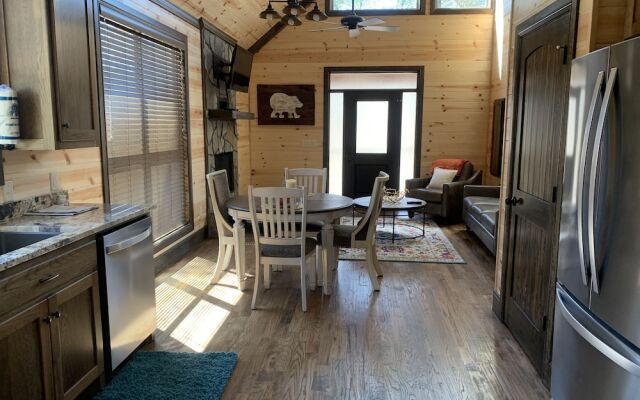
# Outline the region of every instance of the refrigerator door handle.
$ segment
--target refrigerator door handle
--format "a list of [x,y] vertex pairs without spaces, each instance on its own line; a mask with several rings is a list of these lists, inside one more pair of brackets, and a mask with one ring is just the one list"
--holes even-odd
[[593,151],[591,157],[591,164],[588,188],[588,211],[587,223],[588,245],[589,261],[591,273],[592,289],[597,295],[600,291],[600,282],[597,270],[595,248],[595,211],[596,183],[597,174],[600,157],[600,150],[603,136],[604,126],[617,76],[617,68],[612,68],[608,78],[597,124],[594,141]]
[[577,223],[577,227],[578,233],[582,282],[586,286],[588,285],[587,272],[588,265],[585,256],[585,237],[583,224],[584,202],[584,185],[586,177],[587,152],[589,147],[593,122],[596,106],[602,87],[605,71],[599,71],[596,81],[591,100],[587,116],[585,127],[583,144],[580,159],[580,165],[579,170],[583,172],[578,176],[578,182],[577,191],[579,194],[577,198],[577,212],[578,216]]
[[632,349],[619,339],[598,321],[582,310],[580,306],[572,299],[566,293],[564,289],[558,287],[557,294],[557,306],[562,316],[575,331],[587,342],[605,356],[622,368],[634,375],[640,377],[640,356]]

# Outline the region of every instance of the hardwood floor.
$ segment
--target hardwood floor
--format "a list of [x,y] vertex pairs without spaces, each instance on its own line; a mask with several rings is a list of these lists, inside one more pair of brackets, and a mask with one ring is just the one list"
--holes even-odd
[[[228,272],[218,286],[206,286],[215,262],[216,243],[207,240],[195,251],[157,277],[158,331],[152,348],[175,351],[231,351],[239,353],[239,362],[225,391],[224,399],[544,399],[550,396],[514,338],[492,313],[493,259],[474,236],[459,225],[444,228],[445,232],[467,263],[459,265],[382,262],[385,273],[379,294],[372,292],[363,262],[341,262],[335,278],[333,295],[323,297],[319,289],[310,293],[307,314],[301,311],[299,277],[295,268],[272,274],[272,288],[258,294],[258,310],[250,311],[251,290],[241,293],[235,289],[235,275]],[[252,259],[252,243],[246,247],[248,264]]]

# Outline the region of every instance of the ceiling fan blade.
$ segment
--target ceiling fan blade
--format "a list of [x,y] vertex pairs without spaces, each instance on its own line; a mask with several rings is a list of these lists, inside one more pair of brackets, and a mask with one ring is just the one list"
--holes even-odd
[[371,31],[391,32],[396,32],[400,30],[400,26],[365,26],[367,27],[363,27],[363,29]]
[[309,32],[317,32],[334,31],[343,30],[347,27],[341,26],[340,27],[330,28],[319,29],[313,30],[309,30]]
[[379,25],[385,23],[385,21],[379,18],[369,18],[371,19],[367,19],[359,23],[358,25],[362,27],[368,26]]
[[357,29],[349,29],[348,33],[350,38],[356,38],[360,36],[360,30],[356,28]]

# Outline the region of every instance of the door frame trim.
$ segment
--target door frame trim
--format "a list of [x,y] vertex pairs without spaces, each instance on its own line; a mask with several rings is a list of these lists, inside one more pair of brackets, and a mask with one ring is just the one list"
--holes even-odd
[[346,72],[374,73],[387,72],[412,72],[417,73],[416,126],[414,152],[414,176],[419,176],[421,163],[422,149],[422,134],[424,82],[425,66],[382,66],[378,67],[374,66],[350,66],[348,67],[324,67],[323,120],[323,167],[329,169],[329,135],[330,117],[329,113],[330,107],[330,79],[331,73]]
[[[550,22],[566,12],[570,13],[569,48],[567,52],[569,64],[575,57],[578,22],[578,0],[557,0],[515,27],[515,45],[513,70],[514,74],[511,119],[509,167],[506,171],[506,183],[505,198],[512,197],[513,187],[513,172],[515,160],[516,140],[513,140],[518,128],[519,100],[520,93],[519,86],[521,74],[519,59],[520,59],[523,39],[528,34]],[[492,308],[494,312],[503,323],[505,319],[506,296],[508,272],[509,249],[511,218],[511,211],[505,208],[503,220],[505,230],[502,240],[503,250],[501,260],[502,270],[500,286],[501,290],[500,295],[494,291]],[[556,204],[557,211],[554,223],[554,232],[558,229],[559,225],[562,194],[562,186],[559,186],[558,200]],[[542,377],[547,387],[550,383],[550,357],[545,356],[543,361],[545,365]],[[553,296],[548,304],[547,315],[552,317],[555,305]],[[548,329],[545,352],[547,352],[552,330]],[[550,279],[556,280],[555,272],[557,264],[550,275]],[[561,180],[562,178],[564,166],[563,162],[559,174]],[[563,147],[566,139],[561,137]],[[549,286],[555,291],[555,284]]]

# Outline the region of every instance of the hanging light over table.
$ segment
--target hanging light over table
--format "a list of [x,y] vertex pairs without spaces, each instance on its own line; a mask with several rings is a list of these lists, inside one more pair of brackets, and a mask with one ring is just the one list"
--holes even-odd
[[277,19],[281,17],[279,13],[273,8],[271,2],[269,2],[267,8],[259,14],[259,17],[263,19],[270,20]]
[[[280,14],[273,8],[272,3],[286,3],[286,5],[282,11],[284,15],[281,20],[285,25],[294,26],[298,26],[302,24],[302,22],[299,17],[306,13],[305,18],[310,21],[325,21],[328,17],[318,6],[317,1],[282,0],[272,0],[268,2],[266,9],[259,14],[259,18],[270,20],[280,18]],[[313,3],[314,7],[308,14],[306,7]]]

